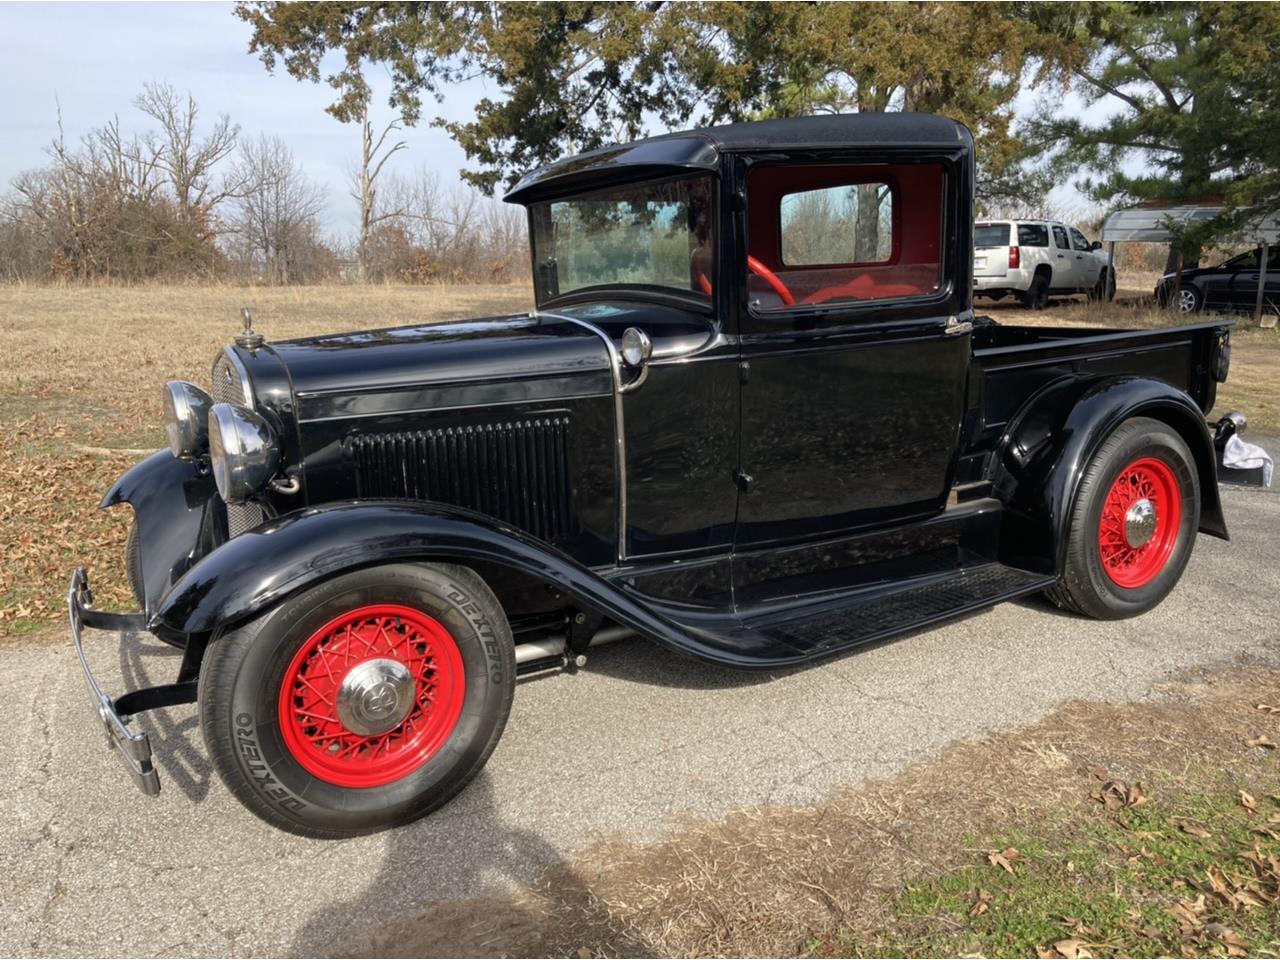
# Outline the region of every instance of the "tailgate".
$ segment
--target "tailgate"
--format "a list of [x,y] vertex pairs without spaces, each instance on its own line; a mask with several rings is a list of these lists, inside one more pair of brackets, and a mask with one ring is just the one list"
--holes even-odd
[[976,247],[974,255],[974,275],[981,277],[1006,276],[1008,268],[1009,249],[1006,245],[997,247]]
[[974,275],[980,277],[998,277],[1007,275],[1009,259],[1009,244],[1011,237],[1011,229],[1008,223],[977,222],[974,231]]

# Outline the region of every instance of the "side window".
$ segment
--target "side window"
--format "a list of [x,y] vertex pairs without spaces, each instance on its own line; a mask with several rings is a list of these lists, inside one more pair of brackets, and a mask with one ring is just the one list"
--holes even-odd
[[1052,229],[1055,245],[1059,249],[1066,250],[1070,249],[1070,245],[1066,231],[1061,225],[1052,225]]
[[923,296],[939,291],[942,285],[942,231],[945,188],[945,169],[938,163],[907,164],[763,164],[751,170],[747,180],[747,302],[754,311],[779,311],[794,307]]
[[888,262],[893,248],[893,194],[889,184],[873,182],[791,193],[782,196],[780,213],[781,235],[781,258],[784,266],[805,266]]
[[1072,228],[1070,230],[1072,245],[1075,250],[1080,251],[1087,251],[1091,250],[1089,242],[1079,230]]
[[1018,246],[1049,247],[1048,228],[1043,224],[1018,224]]

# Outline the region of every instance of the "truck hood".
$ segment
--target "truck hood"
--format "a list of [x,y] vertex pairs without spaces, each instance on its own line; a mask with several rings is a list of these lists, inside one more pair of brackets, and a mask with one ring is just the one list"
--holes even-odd
[[596,374],[607,391],[610,372],[608,353],[600,338],[578,325],[555,319],[516,315],[380,329],[273,342],[268,348],[287,369],[295,395],[303,408],[313,398],[351,396],[414,388]]

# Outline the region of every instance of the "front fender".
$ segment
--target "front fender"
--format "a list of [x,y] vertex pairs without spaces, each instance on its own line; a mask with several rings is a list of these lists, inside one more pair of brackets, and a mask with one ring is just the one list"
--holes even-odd
[[160,601],[202,556],[212,548],[216,521],[215,515],[220,506],[211,472],[200,464],[176,458],[167,450],[162,450],[137,463],[117,479],[99,504],[102,509],[128,502],[134,510],[144,587],[144,611],[149,615],[156,611]]
[[677,625],[557,549],[491,517],[440,504],[405,501],[355,501],[298,510],[235,537],[198,562],[170,591],[149,623],[151,629],[164,635],[186,636],[206,634],[236,626],[300,590],[346,571],[383,563],[434,560],[463,563],[485,562],[519,571],[556,586],[576,602],[659,643],[721,663],[730,662],[723,649],[699,637],[699,632]]
[[1056,569],[1061,569],[1066,547],[1071,509],[1087,464],[1108,435],[1129,417],[1144,416],[1164,422],[1180,434],[1194,457],[1199,479],[1201,503],[1200,531],[1228,540],[1218,489],[1214,448],[1201,410],[1190,396],[1165,382],[1140,376],[1062,381],[1046,389],[1029,403],[1026,410],[1016,418],[1002,443],[999,461],[1005,484],[1011,486],[1014,509],[1049,541],[1049,552]]

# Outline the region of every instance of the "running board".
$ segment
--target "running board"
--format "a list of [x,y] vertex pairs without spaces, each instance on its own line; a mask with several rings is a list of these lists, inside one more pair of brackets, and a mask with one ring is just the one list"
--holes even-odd
[[812,660],[897,635],[1052,586],[1056,578],[990,562],[909,584],[871,590],[865,589],[817,603],[782,610],[763,608],[745,612],[740,627],[723,637],[724,645],[750,654],[762,666]]

